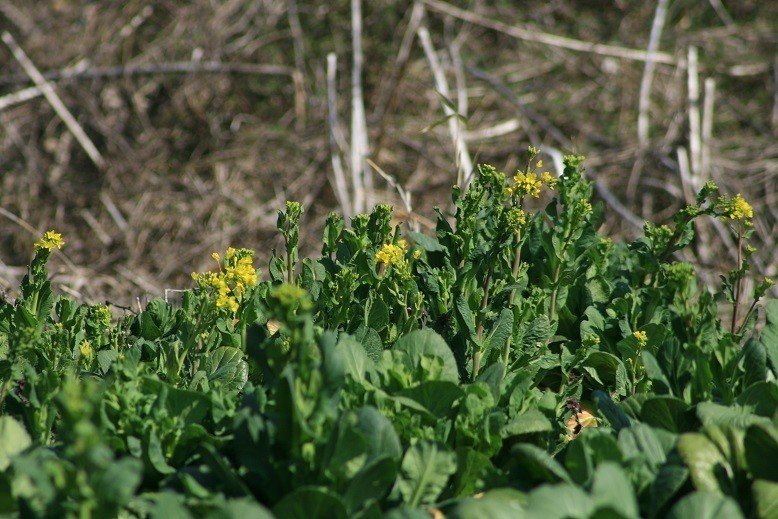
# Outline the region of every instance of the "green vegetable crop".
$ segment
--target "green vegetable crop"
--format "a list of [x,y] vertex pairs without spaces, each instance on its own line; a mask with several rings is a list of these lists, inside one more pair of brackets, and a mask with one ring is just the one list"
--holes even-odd
[[[743,198],[720,195],[712,182],[667,226],[645,225],[645,236],[631,243],[615,243],[596,234],[602,209],[593,203],[580,157],[566,157],[560,178],[544,172],[533,148],[527,166],[511,178],[491,166],[480,166],[467,190],[453,189],[453,212],[439,211],[434,235],[400,231],[386,204],[347,223],[335,213],[326,222],[320,259],[298,257],[300,204],[289,202],[277,221],[286,246],[261,273],[255,269],[252,250],[232,248],[214,256],[214,270],[193,275],[195,286],[176,307],[158,299],[116,321],[107,308],[53,296],[45,265],[50,255],[63,244],[62,236],[50,231],[35,245],[35,254],[15,302],[0,300],[0,513],[24,517],[271,517],[308,519],[350,517],[558,518],[573,517],[777,517],[778,505],[778,301],[762,301],[772,284],[766,279],[747,294],[752,209]],[[737,258],[717,294],[698,283],[693,267],[676,259],[695,238],[695,219],[718,218],[732,234]],[[531,212],[531,199],[550,200],[544,211]]]

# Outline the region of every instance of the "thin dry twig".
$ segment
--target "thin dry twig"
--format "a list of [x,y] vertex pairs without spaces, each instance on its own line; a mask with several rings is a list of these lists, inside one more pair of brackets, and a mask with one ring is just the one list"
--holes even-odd
[[707,179],[711,178],[711,158],[713,123],[715,99],[715,80],[712,78],[706,78],[704,82],[704,99],[702,119],[702,131],[701,174],[703,179]]
[[473,24],[480,25],[516,38],[581,52],[587,52],[629,60],[644,61],[651,59],[658,63],[677,65],[678,61],[671,54],[659,52],[650,57],[646,51],[610,45],[588,42],[523,28],[512,26],[451,5],[439,0],[424,0],[425,4],[429,9],[455,17]]
[[688,65],[687,76],[689,123],[689,140],[691,164],[691,172],[695,189],[700,189],[699,177],[701,172],[701,122],[700,117],[699,94],[698,52],[696,47],[692,46],[688,50]]
[[[456,114],[453,109],[445,103],[441,103],[446,117],[450,135],[455,147],[458,168],[457,185],[465,187],[474,168],[464,139],[459,117],[466,114]],[[418,29],[417,33],[432,71],[437,91],[446,99],[450,99],[449,89],[445,74],[436,53],[427,28],[422,26]]]
[[346,219],[350,218],[353,214],[352,202],[349,196],[346,178],[338,146],[337,137],[339,130],[339,123],[337,115],[337,94],[336,89],[337,57],[333,52],[327,55],[327,77],[329,138],[331,161],[333,169],[333,176],[331,180],[335,195]]
[[51,85],[41,74],[9,32],[5,31],[2,34],[2,39],[8,47],[25,72],[36,85],[82,147],[94,164],[100,169],[104,168],[105,162],[102,156],[84,130],[64,104],[54,90]]
[[651,29],[647,51],[648,58],[645,63],[644,72],[641,80],[639,96],[638,137],[640,146],[644,148],[648,146],[649,142],[649,117],[650,97],[651,87],[655,65],[654,57],[659,45],[665,21],[667,10],[667,0],[659,0],[657,6]]
[[353,59],[351,81],[352,104],[351,123],[350,162],[352,182],[353,206],[355,213],[363,212],[371,204],[372,190],[372,178],[370,170],[366,166],[365,159],[369,149],[362,83],[363,54],[362,45],[362,27],[361,0],[352,0],[351,5],[352,39],[352,47]]

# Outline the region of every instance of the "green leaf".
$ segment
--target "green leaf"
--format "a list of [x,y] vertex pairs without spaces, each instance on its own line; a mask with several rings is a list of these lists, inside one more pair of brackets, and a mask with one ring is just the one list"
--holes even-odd
[[407,235],[413,243],[422,249],[428,252],[444,252],[446,249],[441,245],[437,239],[418,232],[410,231]]
[[363,467],[348,484],[343,497],[346,507],[351,515],[362,508],[371,500],[379,501],[388,493],[395,481],[397,474],[397,464],[389,456],[383,456],[375,459]]
[[218,347],[207,355],[205,364],[209,382],[213,384],[219,384],[227,389],[236,391],[241,390],[248,380],[248,366],[243,357],[243,353],[240,349],[232,347]]
[[450,476],[456,472],[456,457],[454,453],[443,449],[436,444],[427,441],[423,441],[410,447],[403,458],[401,466],[401,475],[397,482],[399,491],[406,503],[413,507],[434,502],[443,490]]
[[627,373],[623,364],[619,358],[612,354],[606,352],[596,351],[589,354],[583,363],[583,368],[591,377],[595,381],[602,385],[610,391],[620,395],[626,394],[627,384]]
[[458,384],[452,382],[441,380],[430,380],[413,387],[402,390],[399,394],[417,402],[423,406],[438,418],[443,419],[450,415],[455,404],[465,393]]
[[642,457],[653,467],[660,467],[666,460],[666,450],[657,434],[660,430],[655,430],[643,423],[636,423],[630,427],[621,429],[618,440],[619,446],[626,457]]
[[288,519],[345,519],[349,516],[344,502],[333,492],[323,487],[303,486],[289,493],[278,502],[273,509],[273,514],[277,517]]
[[611,398],[608,394],[600,390],[595,390],[592,394],[593,398],[598,410],[608,421],[613,429],[617,432],[626,427],[631,426],[631,420],[627,415]]
[[548,432],[552,430],[552,425],[549,419],[540,411],[536,409],[530,409],[524,413],[516,416],[508,423],[504,426],[501,432],[502,437],[505,438],[527,434],[544,432]]
[[427,329],[413,331],[397,340],[393,347],[393,351],[404,353],[409,360],[411,366],[416,367],[420,365],[423,356],[431,356],[440,358],[443,362],[443,370],[441,376],[441,380],[446,380],[457,383],[459,382],[459,376],[455,358],[451,350],[442,337],[432,330]]
[[742,519],[743,515],[736,502],[730,498],[713,492],[697,491],[686,496],[682,499],[672,508],[667,516],[668,519]]
[[399,462],[402,452],[402,446],[392,423],[389,419],[382,414],[374,407],[366,406],[361,408],[357,412],[357,424],[356,426],[367,439],[368,457],[368,462],[381,456],[389,456],[394,460]]
[[513,329],[514,316],[512,311],[508,309],[503,309],[494,323],[485,343],[484,348],[486,352],[492,349],[498,349],[498,351],[502,351],[509,337],[511,336]]
[[641,353],[641,358],[645,371],[646,376],[652,381],[654,389],[657,393],[670,393],[670,384],[654,355],[648,351],[644,350]]
[[376,330],[379,331],[386,327],[389,323],[390,316],[388,307],[386,305],[382,300],[378,299],[372,300],[367,318],[367,326]]
[[664,465],[660,469],[651,485],[649,492],[649,507],[651,516],[656,516],[666,504],[670,502],[686,482],[689,476],[689,471],[684,467],[676,465]]
[[778,376],[778,299],[772,299],[764,305],[766,316],[766,324],[762,330],[760,336],[760,343],[766,351],[766,355],[772,368],[774,375]]
[[712,425],[723,426],[731,426],[738,429],[744,429],[755,423],[759,423],[770,424],[770,419],[753,414],[747,409],[737,405],[729,406],[725,406],[711,402],[702,402],[697,405],[697,415],[704,426]]
[[689,417],[689,405],[683,401],[677,398],[669,396],[661,396],[647,399],[643,404],[640,413],[640,417],[643,422],[656,427],[660,427],[666,430],[677,433],[684,432],[694,429],[698,424],[693,415]]
[[721,470],[725,471],[728,478],[732,476],[732,468],[714,443],[706,435],[699,433],[687,433],[680,436],[677,446],[678,452],[689,470],[692,481],[696,489],[714,492],[721,492],[720,484]]
[[143,468],[142,464],[139,460],[132,458],[124,458],[114,462],[101,474],[96,483],[95,487],[99,489],[101,498],[116,504],[121,505],[128,503],[135,493],[142,480],[143,472]]
[[765,346],[761,343],[751,338],[746,344],[742,350],[745,375],[743,383],[746,388],[755,383],[765,381],[767,376],[767,352]]
[[778,384],[774,381],[766,381],[753,384],[745,389],[736,399],[737,403],[757,415],[772,418],[773,414],[778,407]]
[[751,473],[758,479],[766,479],[774,481],[778,481],[778,441],[778,433],[775,426],[771,425],[756,424],[749,427],[746,433],[744,441],[746,459]]
[[752,493],[756,509],[756,516],[760,518],[773,518],[778,517],[778,482],[772,481],[768,481],[757,479],[752,485]]
[[375,374],[375,364],[368,356],[363,345],[354,338],[346,334],[341,334],[336,350],[341,352],[347,374],[351,376],[356,382],[363,382],[370,379]]
[[553,333],[549,319],[545,314],[541,314],[530,322],[529,326],[522,338],[522,347],[525,349],[535,348],[546,343]]
[[31,439],[23,425],[13,418],[9,416],[0,416],[0,471],[4,471],[10,464],[12,458],[26,449],[32,444]]
[[[207,515],[205,519],[242,519],[246,518],[257,519],[274,519],[273,514],[267,509],[252,499],[245,498],[239,499],[231,499]],[[165,516],[168,519],[172,518]]]
[[594,476],[592,491],[596,506],[612,508],[624,517],[639,517],[638,503],[632,486],[627,476],[620,466],[612,462],[606,462],[597,467]]
[[544,450],[534,445],[525,443],[514,445],[511,450],[512,463],[517,465],[519,475],[527,474],[537,481],[553,482],[562,481],[568,483],[572,482],[569,476],[562,465]]
[[495,489],[485,493],[477,499],[471,498],[458,501],[455,507],[446,513],[446,517],[453,519],[475,519],[479,518],[500,519],[513,519],[525,517],[525,510],[522,505],[527,499],[524,494],[515,489]]
[[594,510],[594,502],[581,488],[570,484],[563,483],[552,485],[548,484],[542,485],[529,493],[525,507],[527,511],[526,517],[534,519],[549,519],[590,518]]

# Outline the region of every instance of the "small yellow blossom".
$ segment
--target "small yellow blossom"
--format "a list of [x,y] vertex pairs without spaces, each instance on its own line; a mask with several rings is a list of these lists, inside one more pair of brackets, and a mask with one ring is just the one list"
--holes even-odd
[[636,331],[631,335],[633,335],[638,342],[638,343],[640,347],[644,347],[647,345],[648,339],[647,333],[643,331]]
[[42,250],[44,249],[50,251],[54,249],[61,249],[64,244],[64,241],[61,234],[52,230],[48,230],[43,236],[43,237],[34,244],[35,250]]
[[539,159],[536,164],[537,169],[538,168],[542,168],[543,164],[543,163],[542,159]]
[[83,340],[78,347],[82,357],[91,358],[93,354],[93,349],[91,343],[87,340]]
[[413,251],[413,258],[414,260],[418,260],[420,259],[422,255],[421,250],[417,249]]
[[735,221],[750,221],[753,217],[753,210],[750,204],[738,193],[735,197],[731,198],[724,197],[720,197],[718,203],[723,212],[723,218]]
[[221,261],[221,257],[219,253],[217,252],[213,252],[211,255],[212,258],[218,263],[222,262]]
[[511,188],[511,194],[521,196],[530,195],[535,198],[539,198],[543,182],[538,177],[536,173],[532,172],[525,173],[519,172],[514,177],[514,184]]
[[558,182],[558,178],[553,176],[547,171],[546,171],[541,174],[540,180],[545,184],[551,189],[555,189]]
[[375,255],[375,259],[376,263],[382,263],[388,266],[398,265],[404,262],[404,248],[399,244],[388,243],[383,245]]

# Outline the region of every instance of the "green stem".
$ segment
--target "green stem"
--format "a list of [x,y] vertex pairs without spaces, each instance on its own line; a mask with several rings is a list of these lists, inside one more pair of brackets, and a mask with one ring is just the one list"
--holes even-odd
[[[515,240],[517,245],[516,256],[515,254],[512,270],[512,277],[515,282],[519,272],[521,261],[521,234],[519,230],[515,234]],[[509,358],[512,339],[512,332],[508,337],[505,344],[502,357],[503,363],[507,368]],[[514,302],[516,291],[515,286],[511,291],[509,296],[508,309],[512,308]]]
[[[484,323],[483,318],[483,313],[488,305],[489,297],[489,291],[493,270],[493,265],[490,264],[484,283],[484,294],[479,314],[479,322],[477,330],[477,335],[479,343],[481,343],[483,336]],[[472,378],[475,379],[479,371],[482,352],[479,350],[474,353],[473,360]]]
[[737,267],[738,271],[737,278],[734,289],[734,294],[733,310],[730,330],[732,334],[734,334],[738,317],[740,302],[742,274],[740,271],[742,268],[742,233],[739,229],[738,233],[737,252]]

